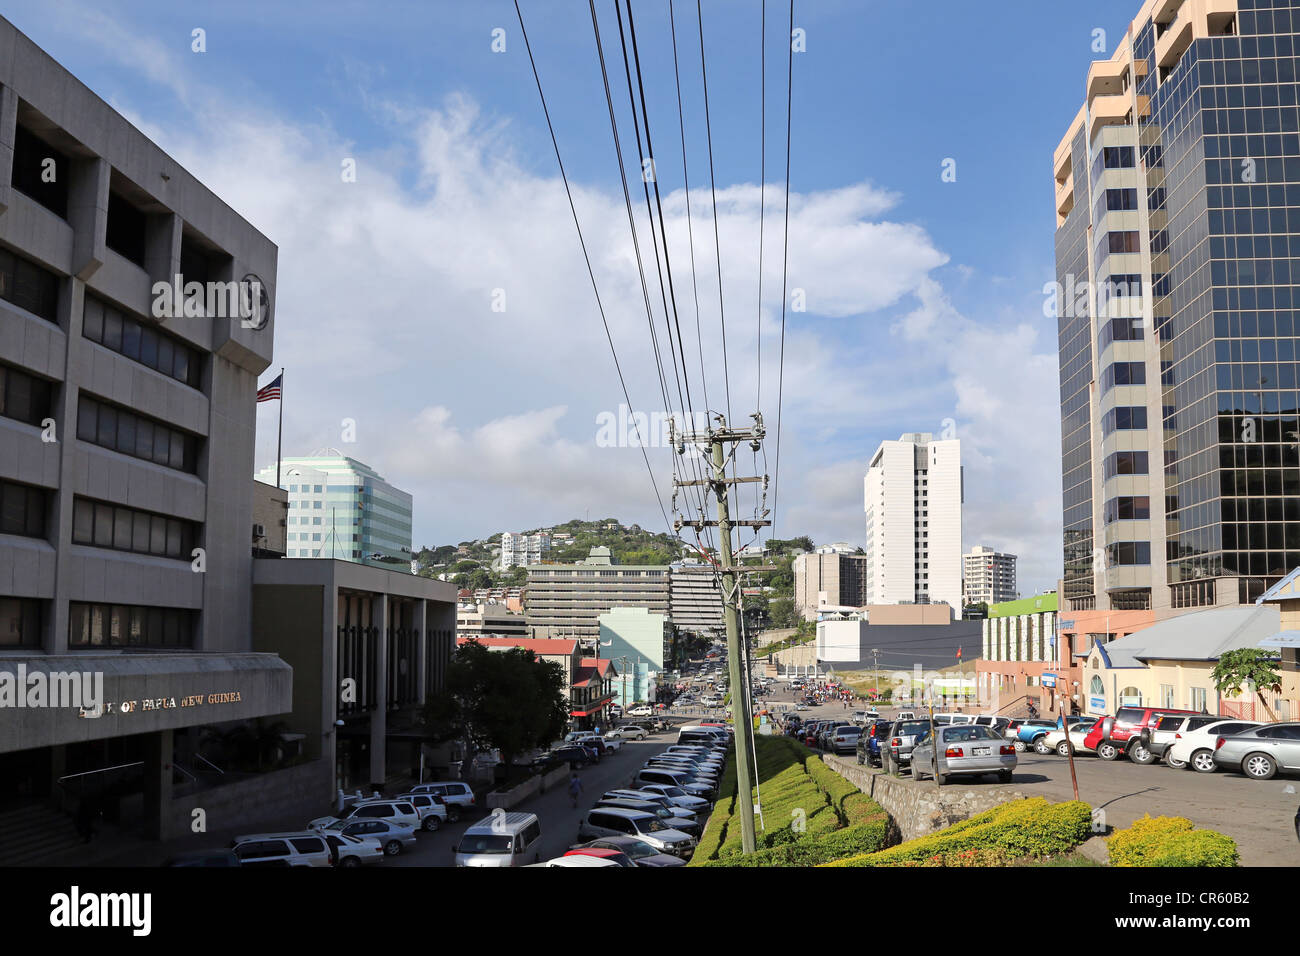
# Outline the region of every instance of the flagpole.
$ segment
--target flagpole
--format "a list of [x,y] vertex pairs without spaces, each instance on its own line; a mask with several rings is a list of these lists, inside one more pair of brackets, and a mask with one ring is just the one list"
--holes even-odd
[[281,488],[281,465],[283,410],[283,380],[284,368],[282,367],[280,378],[279,423],[277,437],[277,489]]

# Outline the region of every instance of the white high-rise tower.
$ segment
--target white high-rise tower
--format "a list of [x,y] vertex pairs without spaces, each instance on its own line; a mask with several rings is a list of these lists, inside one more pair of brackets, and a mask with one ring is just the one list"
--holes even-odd
[[866,589],[868,604],[947,603],[959,617],[962,606],[961,547],[963,484],[959,439],[934,440],[930,433],[908,433],[896,441],[883,441],[872,457],[864,482],[864,502],[866,521]]

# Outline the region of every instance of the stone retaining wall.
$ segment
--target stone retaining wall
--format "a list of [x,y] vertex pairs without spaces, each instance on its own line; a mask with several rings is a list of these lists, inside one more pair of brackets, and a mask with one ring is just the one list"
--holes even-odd
[[843,757],[827,754],[822,757],[827,766],[839,773],[878,803],[889,815],[897,838],[904,841],[927,835],[1009,801],[1027,798],[1026,794],[1012,787],[983,784],[974,787],[951,783],[939,788],[931,778],[915,784],[910,777],[897,778]]
[[[271,813],[277,820],[298,813],[305,820],[334,811],[330,799],[334,771],[328,760],[318,759],[308,763],[260,775],[221,786],[174,798],[161,823],[161,839],[183,836],[192,832],[193,810],[204,810],[207,830],[220,831],[231,825],[229,821],[262,821]],[[250,824],[244,832],[257,832],[257,826]]]

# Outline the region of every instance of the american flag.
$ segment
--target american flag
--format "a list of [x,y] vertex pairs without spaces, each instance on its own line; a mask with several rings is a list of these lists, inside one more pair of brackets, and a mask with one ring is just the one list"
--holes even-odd
[[258,390],[256,398],[258,403],[268,401],[281,399],[281,393],[283,372],[270,383]]

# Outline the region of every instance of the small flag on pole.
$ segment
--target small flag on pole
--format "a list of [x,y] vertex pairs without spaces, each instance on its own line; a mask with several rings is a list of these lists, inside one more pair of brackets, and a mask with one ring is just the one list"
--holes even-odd
[[962,649],[960,645],[956,655],[957,660],[960,661],[962,657]]
[[256,398],[258,403],[281,399],[282,384],[283,372],[270,383],[258,390]]

